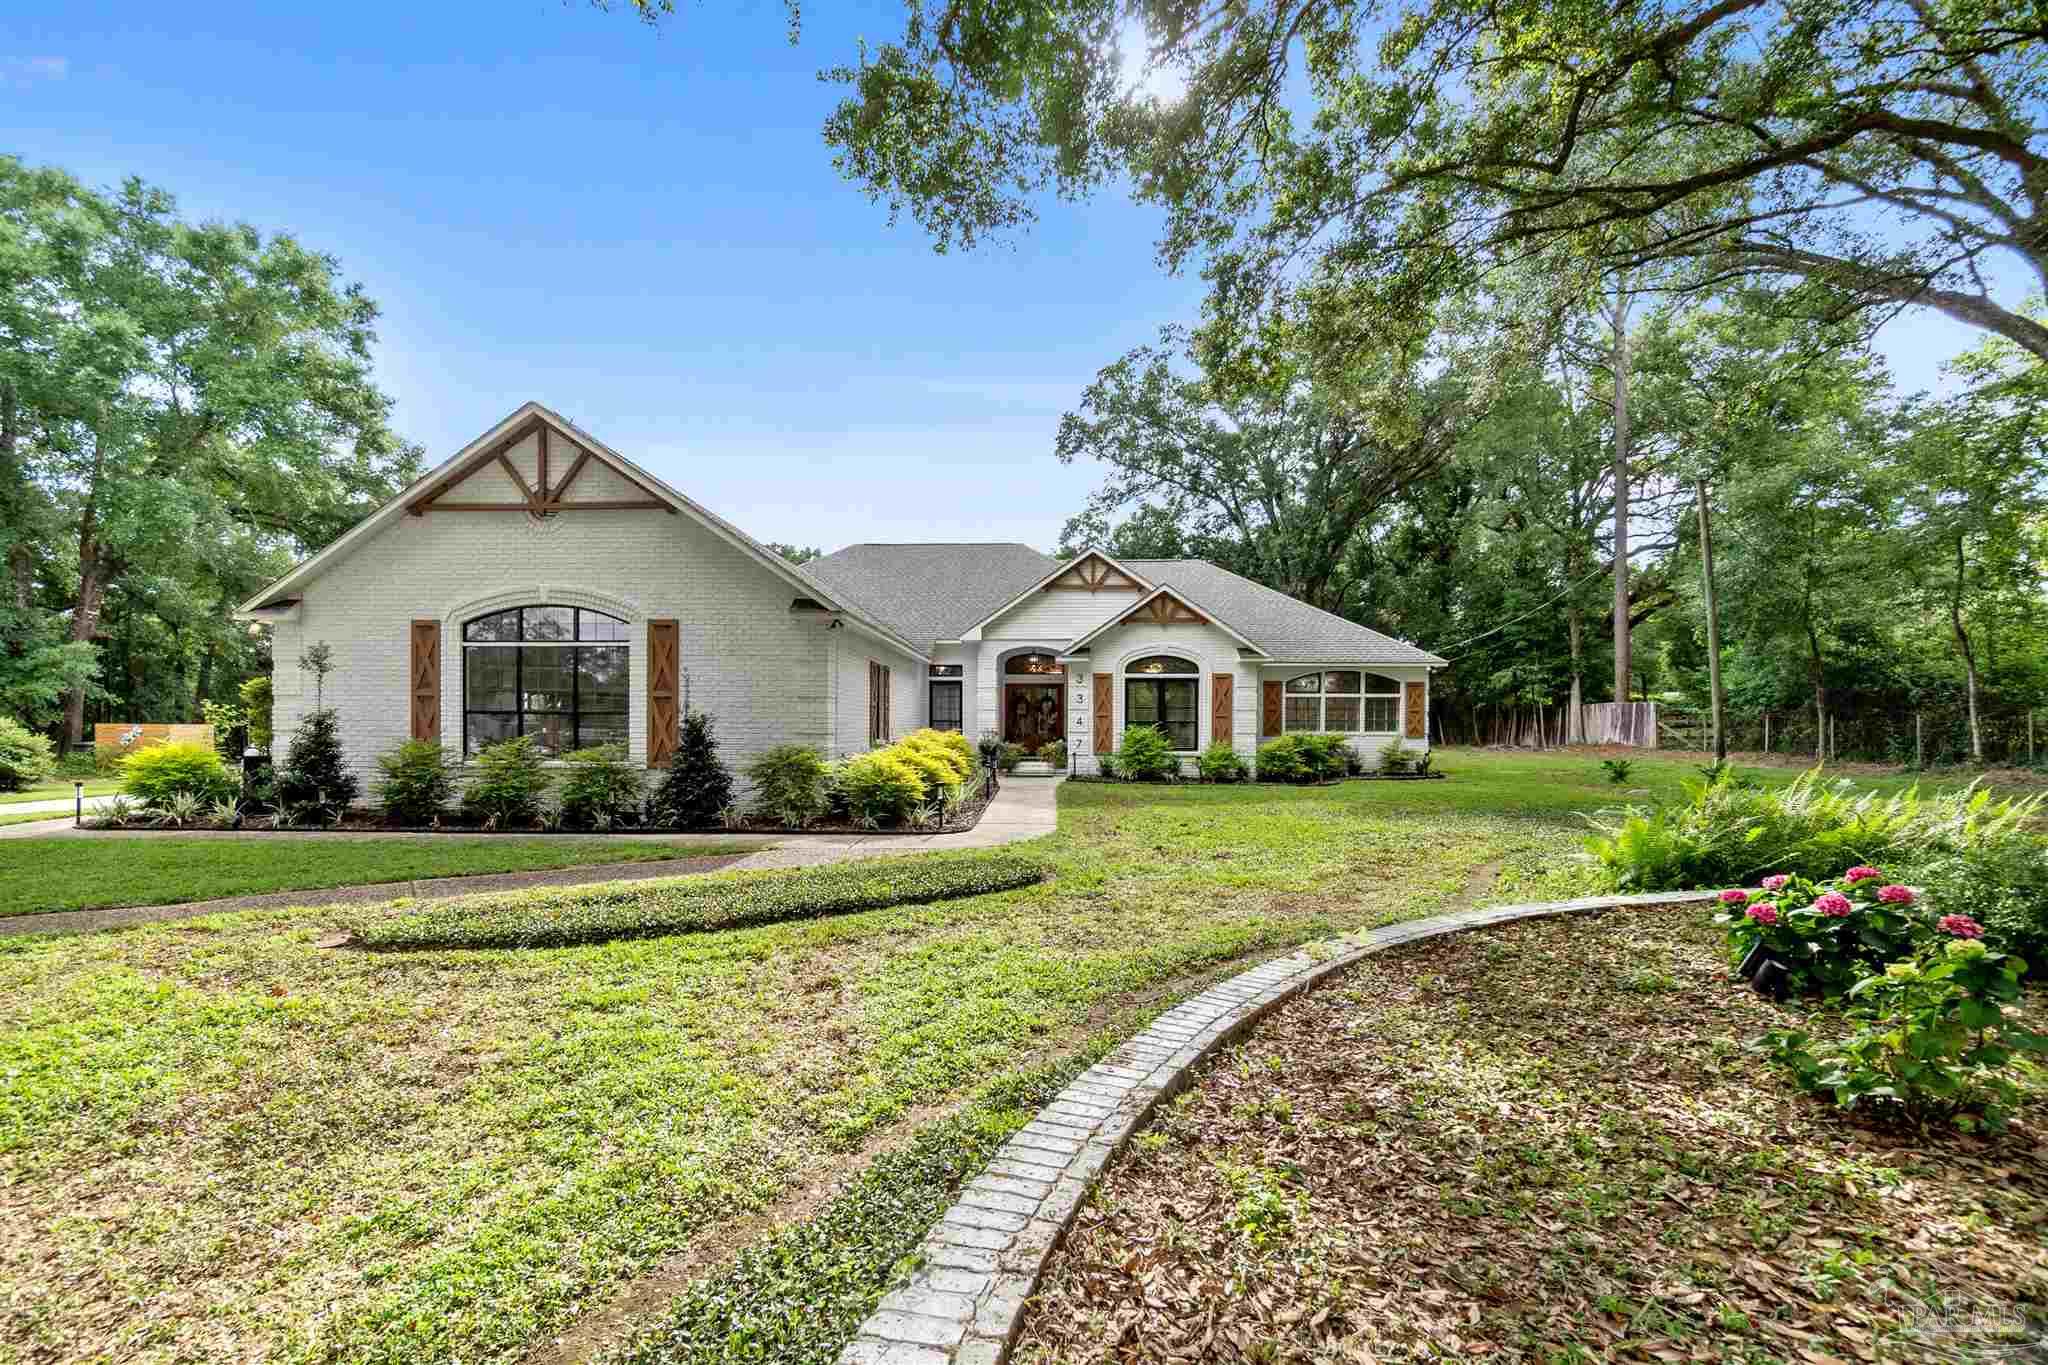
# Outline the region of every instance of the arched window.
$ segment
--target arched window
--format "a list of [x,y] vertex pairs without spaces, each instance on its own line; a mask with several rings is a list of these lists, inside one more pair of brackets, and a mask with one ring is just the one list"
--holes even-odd
[[1124,729],[1150,725],[1165,733],[1175,751],[1192,752],[1198,748],[1199,668],[1192,660],[1170,655],[1157,655],[1140,658],[1126,665],[1126,689]]
[[1284,683],[1284,729],[1288,732],[1393,733],[1400,690],[1398,681],[1381,675],[1350,670],[1333,670],[1299,675]]
[[471,619],[463,627],[464,709],[464,753],[472,756],[490,743],[527,734],[551,757],[580,748],[628,743],[629,651],[626,621],[592,609],[553,605],[535,605],[507,609]]

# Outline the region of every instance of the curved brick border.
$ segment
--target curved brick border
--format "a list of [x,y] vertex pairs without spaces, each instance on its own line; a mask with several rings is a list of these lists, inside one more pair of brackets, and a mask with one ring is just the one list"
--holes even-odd
[[1515,920],[1631,906],[1712,901],[1715,892],[1618,896],[1504,906],[1419,919],[1313,944],[1208,989],[1164,1014],[1078,1078],[1003,1146],[926,1237],[911,1281],[885,1297],[838,1359],[845,1365],[1000,1365],[1010,1350],[1028,1297],[1099,1172],[1146,1121],[1157,1104],[1182,1089],[1201,1060],[1241,1035],[1273,1008],[1369,954],[1396,945]]

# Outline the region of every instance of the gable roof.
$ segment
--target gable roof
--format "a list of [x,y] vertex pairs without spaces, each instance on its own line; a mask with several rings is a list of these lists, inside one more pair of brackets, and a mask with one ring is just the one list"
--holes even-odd
[[1125,591],[1150,592],[1154,587],[1104,552],[1091,548],[1072,559],[1063,561],[1045,557],[1052,567],[1038,579],[989,611],[960,633],[962,637],[980,638],[974,634],[1039,591],[1049,588],[1077,566],[1089,560],[1095,560],[1108,567],[1114,574],[1131,581],[1120,588]]
[[[929,652],[936,640],[957,640],[1012,607],[1059,575],[1069,565],[1020,544],[856,544],[804,567]],[[1447,661],[1414,645],[1338,617],[1201,559],[1108,561],[1154,589],[1164,588],[1275,662],[1445,665]],[[1079,644],[1100,632],[1097,627],[1073,643]]]
[[929,654],[937,640],[956,640],[1061,570],[1065,564],[1020,543],[864,544],[852,545],[802,566],[813,578],[859,603]]
[[921,658],[929,653],[859,606],[840,599],[840,595],[714,513],[675,490],[546,406],[529,400],[440,465],[420,477],[330,545],[248,599],[236,611],[237,616],[257,612],[264,604],[289,595],[360,547],[409,510],[410,504],[442,486],[538,418],[594,459],[649,492],[670,511],[688,517],[809,597]]
[[1078,651],[1091,643],[1094,638],[1119,625],[1126,623],[1160,599],[1176,603],[1236,640],[1240,646],[1258,654],[1268,653],[1249,638],[1235,629],[1218,615],[1169,586],[1161,585],[1143,596],[1127,610],[1112,615],[1101,624],[1071,642],[1066,649],[1071,652]]

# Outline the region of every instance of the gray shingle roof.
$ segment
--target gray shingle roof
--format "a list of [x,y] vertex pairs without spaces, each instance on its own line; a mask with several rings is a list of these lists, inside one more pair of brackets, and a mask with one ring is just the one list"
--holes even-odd
[[[1060,562],[1021,544],[856,544],[802,566],[818,582],[930,652],[933,641],[957,638],[1054,571]],[[1124,560],[1125,566],[1154,585],[1171,588],[1216,616],[1278,661],[1443,665],[1445,661],[1427,651],[1333,615],[1202,560]]]
[[937,544],[856,544],[805,564],[802,569],[830,592],[839,594],[915,643],[928,655],[937,639],[955,639],[1052,572],[1060,562],[1020,543]]

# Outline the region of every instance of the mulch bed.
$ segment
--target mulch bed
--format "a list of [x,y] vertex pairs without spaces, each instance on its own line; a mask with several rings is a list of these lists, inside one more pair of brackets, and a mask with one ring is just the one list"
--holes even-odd
[[1730,983],[1707,912],[1695,906],[1523,923],[1371,957],[1336,982],[1277,1011],[1162,1112],[1110,1172],[1049,1267],[1013,1358],[1022,1361],[1744,1360],[1811,1361],[2041,1359],[2048,1336],[2048,1107],[2038,1093],[2009,1132],[1990,1138],[1889,1128],[1806,1097],[1744,1046],[1786,1015]]

